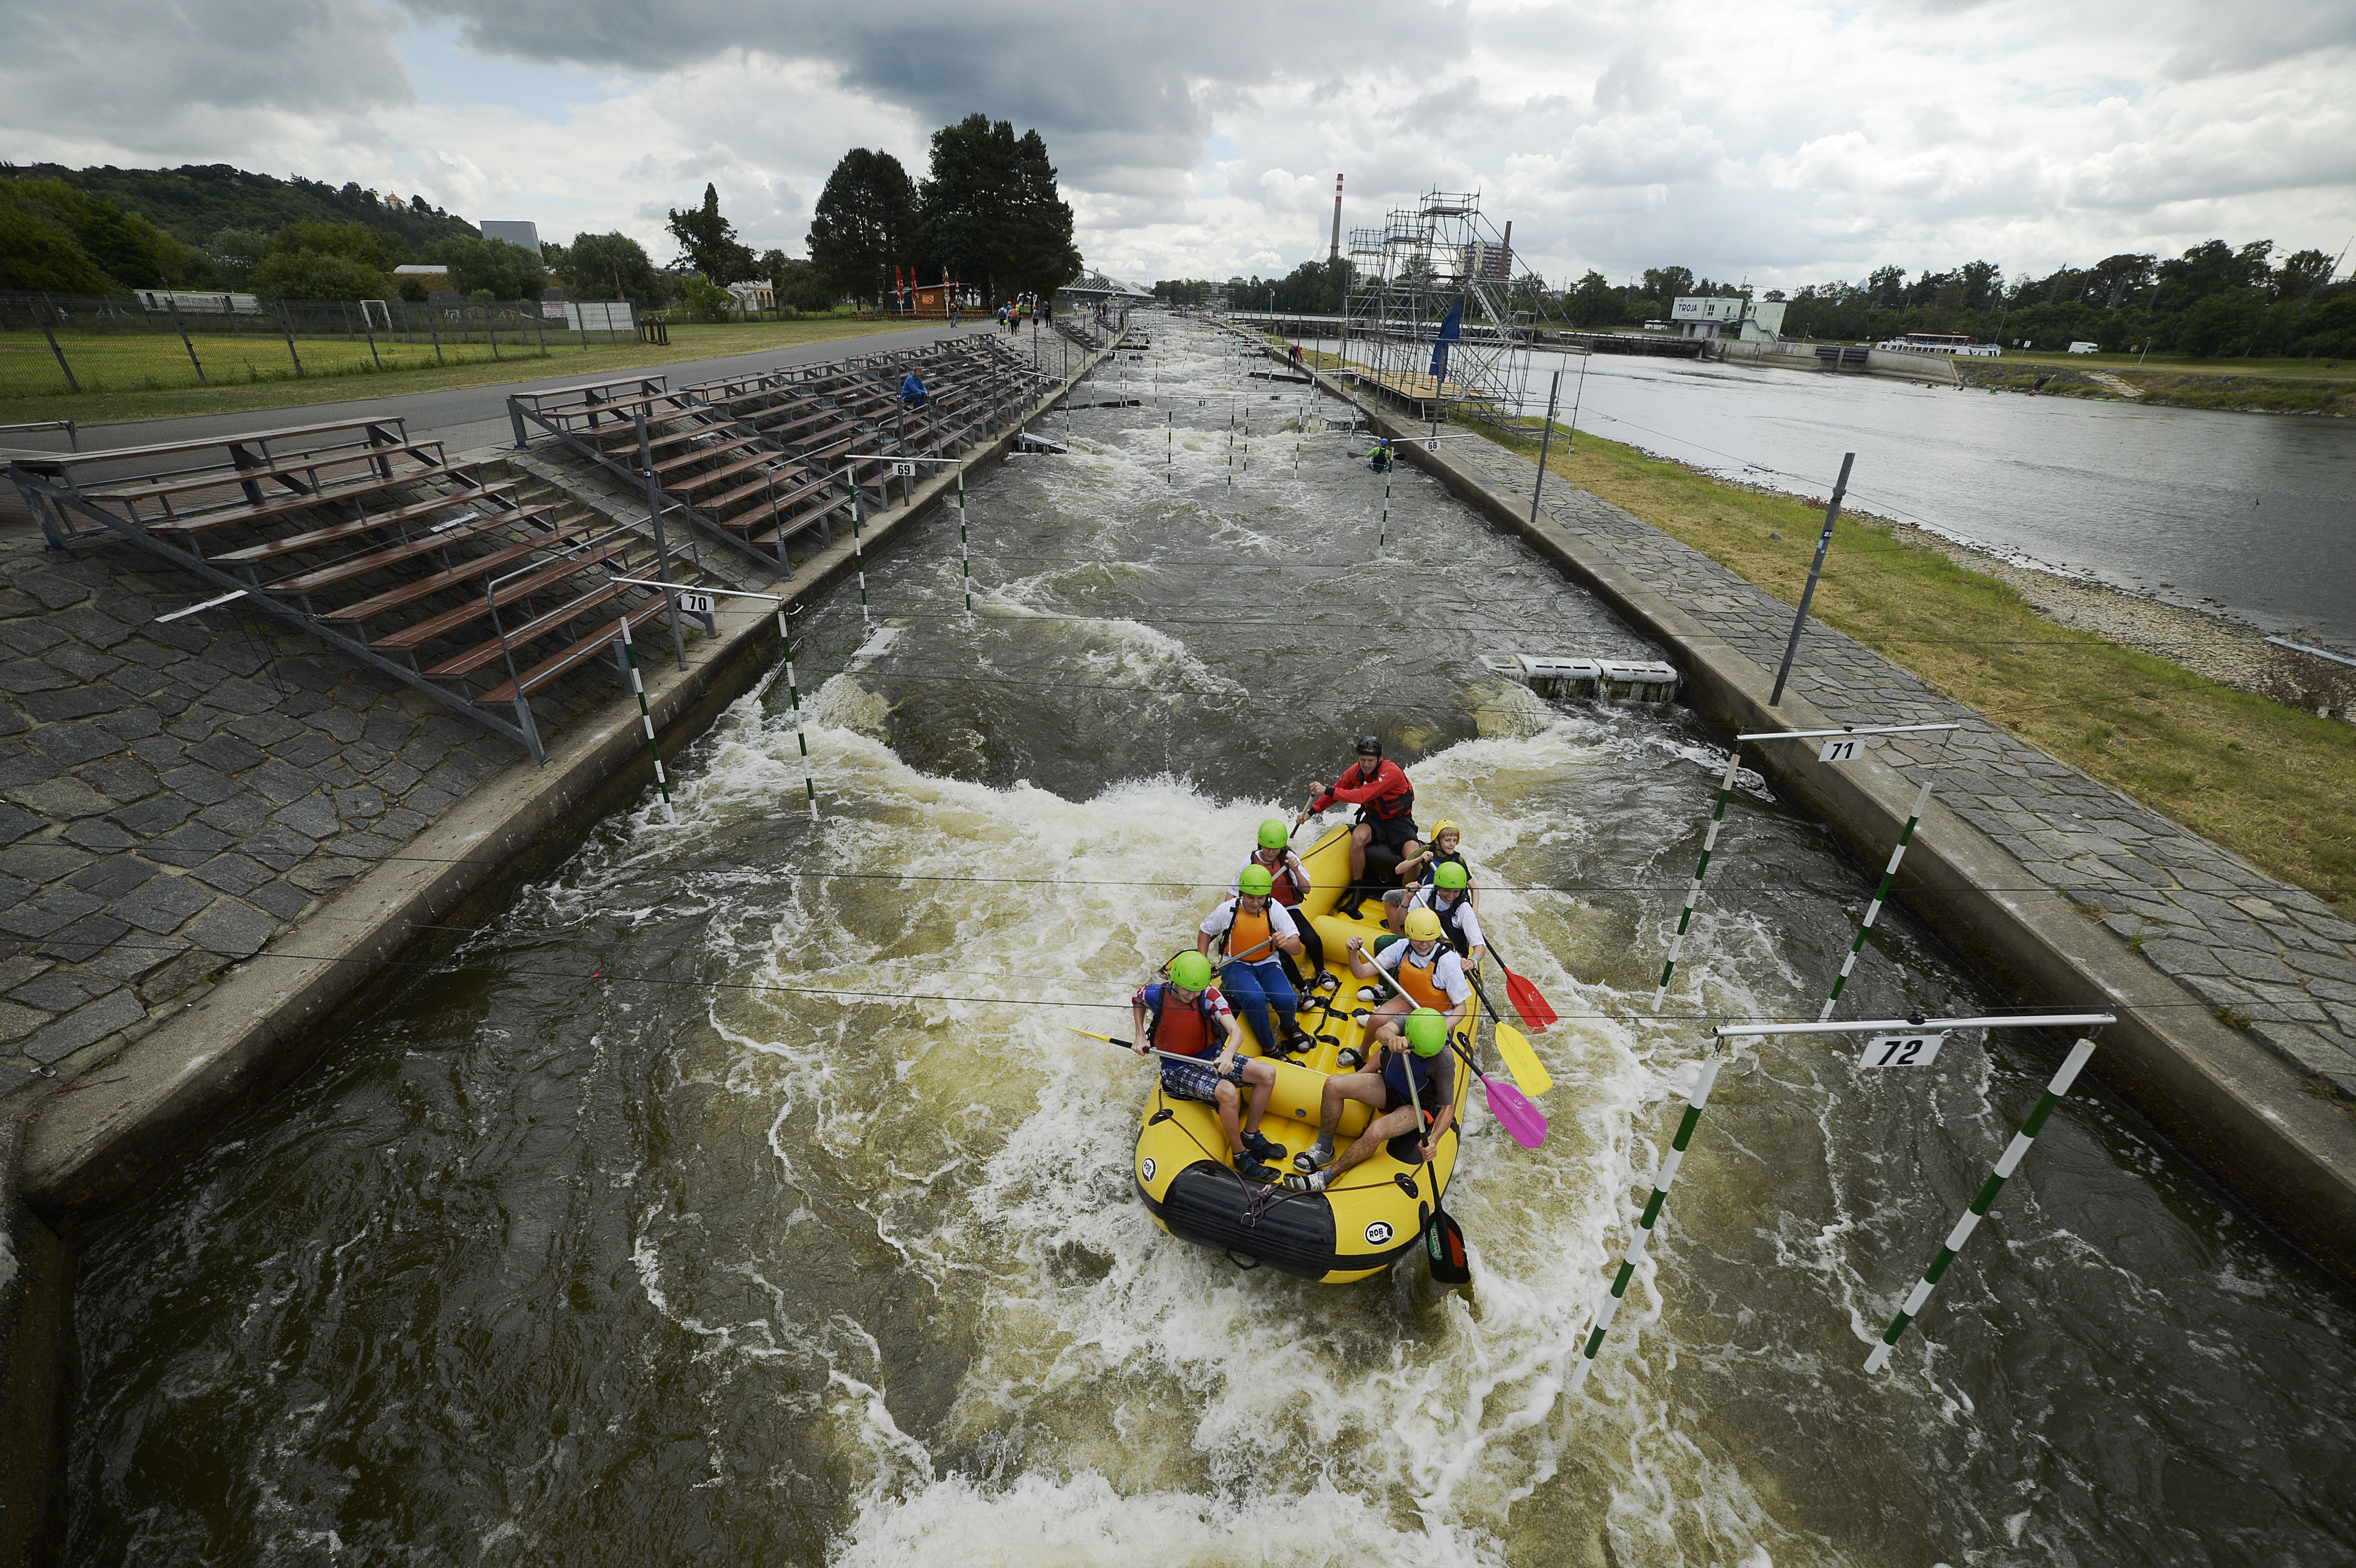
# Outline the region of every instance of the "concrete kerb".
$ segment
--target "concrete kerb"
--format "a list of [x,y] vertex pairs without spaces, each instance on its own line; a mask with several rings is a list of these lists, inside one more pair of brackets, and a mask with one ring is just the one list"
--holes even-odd
[[[218,1129],[225,1114],[296,1074],[341,1022],[354,1018],[454,939],[429,928],[460,923],[470,909],[487,917],[518,884],[574,849],[596,821],[653,780],[636,701],[625,693],[557,738],[542,768],[519,762],[480,785],[409,844],[401,857],[373,868],[143,1038],[91,1051],[96,1064],[33,1101],[18,1175],[25,1197],[38,1213],[65,1228],[134,1194],[146,1176]],[[716,611],[719,637],[698,642],[704,656],[649,681],[647,699],[667,752],[693,741],[764,674],[775,651],[776,616],[766,606]],[[955,494],[958,469],[945,468],[916,485],[907,506],[866,520],[864,544],[871,553]],[[848,536],[798,565],[787,590],[799,602],[826,592],[853,570],[853,542]],[[1002,461],[1027,421],[1064,397],[1109,350],[1098,350],[965,463],[967,469]]]
[[[2308,1092],[2287,1064],[2217,1020],[2206,1002],[2132,953],[2122,939],[2053,891],[2028,891],[2039,880],[2011,854],[1934,800],[1914,838],[1896,891],[1928,928],[2040,1002],[2084,1002],[2119,1012],[2094,1061],[2097,1078],[2236,1197],[2347,1283],[2356,1284],[2356,1122]],[[1687,701],[1706,718],[1739,731],[1839,726],[1794,693],[1770,709],[1771,675],[1631,571],[1582,548],[1577,537],[1542,516],[1533,524],[1526,496],[1505,496],[1414,439],[1419,427],[1395,417],[1319,369],[1319,386],[1355,409],[1457,496],[1522,538],[1662,647],[1686,676]],[[1877,758],[1837,766],[1821,763],[1804,741],[1762,747],[1763,761],[1787,792],[1826,822],[1869,864],[1885,857],[1911,806],[1915,785]]]

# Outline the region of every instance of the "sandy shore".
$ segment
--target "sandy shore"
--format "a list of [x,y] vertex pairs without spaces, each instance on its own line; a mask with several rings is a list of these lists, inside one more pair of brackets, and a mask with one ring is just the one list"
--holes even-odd
[[2200,676],[2233,688],[2356,720],[2356,670],[2272,645],[2255,627],[2225,616],[2153,600],[2095,581],[2040,571],[1910,524],[1875,517],[1904,543],[1936,551],[1957,564],[2006,582],[2038,613],[2065,628],[2093,633],[2108,641],[2163,657]]

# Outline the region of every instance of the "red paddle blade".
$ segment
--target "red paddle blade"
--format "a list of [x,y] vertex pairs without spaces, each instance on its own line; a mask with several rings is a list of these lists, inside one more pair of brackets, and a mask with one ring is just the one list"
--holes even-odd
[[1442,1210],[1434,1210],[1425,1232],[1424,1240],[1430,1275],[1439,1284],[1458,1285],[1470,1283],[1469,1259],[1462,1234],[1455,1221]]
[[1532,1030],[1540,1031],[1558,1021],[1558,1016],[1532,982],[1508,970],[1506,976],[1509,998],[1515,1009]]
[[1510,1084],[1484,1079],[1483,1087],[1489,1111],[1520,1147],[1536,1150],[1543,1145],[1547,1132],[1547,1119],[1526,1097]]

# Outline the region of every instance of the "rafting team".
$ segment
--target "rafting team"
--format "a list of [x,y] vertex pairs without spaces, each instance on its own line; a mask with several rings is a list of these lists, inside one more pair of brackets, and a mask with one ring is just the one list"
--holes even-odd
[[[1466,967],[1477,972],[1486,952],[1457,825],[1438,822],[1427,848],[1412,818],[1413,788],[1400,766],[1384,758],[1378,736],[1359,741],[1356,762],[1292,821],[1267,820],[1224,901],[1200,923],[1194,948],[1169,964],[1167,981],[1144,986],[1132,996],[1134,1051],[1162,1052],[1162,1086],[1167,1096],[1214,1104],[1239,1175],[1313,1193],[1415,1125],[1419,1105],[1424,1124],[1419,1156],[1426,1160],[1452,1119],[1455,1096],[1450,1038],[1464,1021],[1472,992]],[[1309,921],[1290,913],[1311,890],[1310,877],[1289,841],[1301,822],[1338,803],[1359,808],[1347,848],[1351,880],[1333,912],[1349,920],[1379,893],[1385,930],[1369,950],[1355,934],[1347,941],[1348,967],[1360,981],[1386,973],[1398,988],[1372,1009],[1362,1031],[1368,1049],[1342,1051],[1344,1072],[1324,1080],[1318,1140],[1283,1172],[1271,1164],[1284,1150],[1258,1130],[1277,1080],[1269,1059],[1239,1057],[1238,1007],[1270,1057],[1290,1059],[1314,1045],[1297,1022],[1297,1008],[1338,981],[1323,971],[1323,940]],[[1333,1139],[1345,1103],[1366,1104],[1374,1118],[1355,1141],[1337,1152]],[[1211,957],[1215,945],[1224,951],[1215,986]],[[1307,979],[1292,960],[1305,955]]]

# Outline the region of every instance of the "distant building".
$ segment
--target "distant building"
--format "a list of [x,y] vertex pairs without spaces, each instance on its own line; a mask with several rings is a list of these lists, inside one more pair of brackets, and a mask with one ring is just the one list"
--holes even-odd
[[776,308],[774,283],[766,281],[747,281],[730,283],[726,287],[734,307],[741,311],[753,312],[768,311]]
[[1774,342],[1780,337],[1786,303],[1723,296],[1678,297],[1672,303],[1671,324],[1683,337],[1710,340],[1722,335],[1751,342]]
[[479,225],[485,240],[504,241],[526,250],[536,259],[541,254],[535,222],[527,220],[485,220]]

